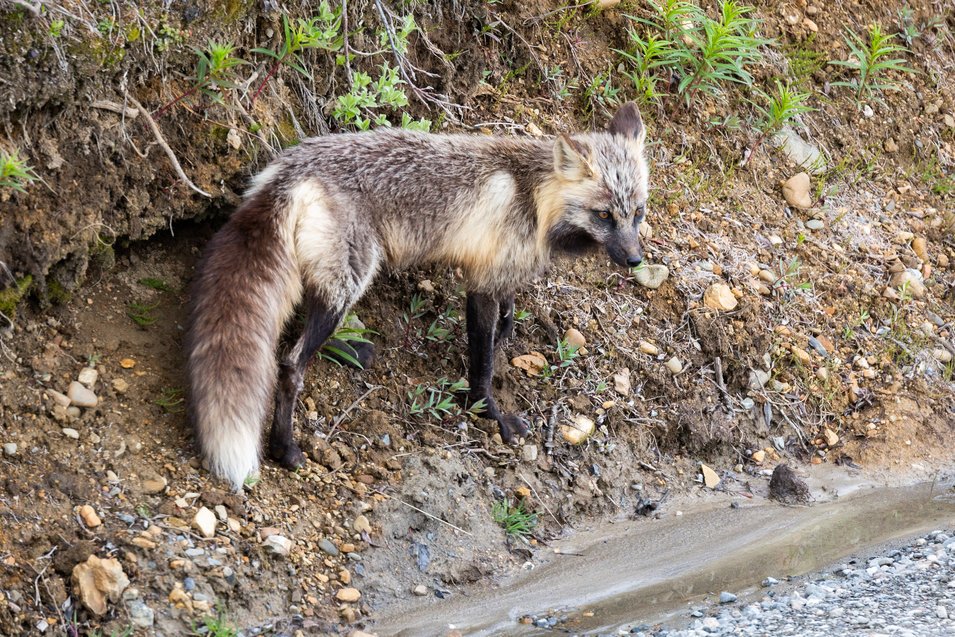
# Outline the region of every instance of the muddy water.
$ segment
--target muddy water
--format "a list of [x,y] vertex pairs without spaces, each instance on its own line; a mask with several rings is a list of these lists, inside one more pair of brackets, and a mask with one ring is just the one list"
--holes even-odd
[[558,542],[533,570],[525,571],[490,588],[445,600],[416,600],[379,618],[374,630],[380,635],[415,636],[446,635],[453,626],[466,635],[518,635],[553,634],[517,622],[524,615],[547,616],[549,610],[571,618],[563,627],[584,634],[613,630],[617,627],[662,620],[690,604],[728,589],[741,595],[757,589],[763,578],[806,574],[851,555],[908,536],[955,525],[955,503],[947,486],[925,484],[911,487],[866,489],[828,503],[801,508],[789,508],[767,503],[730,509],[727,502],[711,503],[677,516],[672,512],[662,519],[620,522]]

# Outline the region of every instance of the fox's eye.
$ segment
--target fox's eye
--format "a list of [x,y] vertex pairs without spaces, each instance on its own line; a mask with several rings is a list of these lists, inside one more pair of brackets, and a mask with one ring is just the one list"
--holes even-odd
[[606,220],[610,218],[610,212],[607,210],[597,210],[599,211],[595,211],[598,217],[602,220]]

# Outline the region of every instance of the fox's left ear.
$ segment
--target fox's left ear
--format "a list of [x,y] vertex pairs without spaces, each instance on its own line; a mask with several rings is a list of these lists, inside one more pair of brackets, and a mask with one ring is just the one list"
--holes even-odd
[[643,142],[646,133],[639,110],[634,102],[626,102],[617,112],[609,123],[608,130],[611,134],[619,135],[633,139],[639,142]]

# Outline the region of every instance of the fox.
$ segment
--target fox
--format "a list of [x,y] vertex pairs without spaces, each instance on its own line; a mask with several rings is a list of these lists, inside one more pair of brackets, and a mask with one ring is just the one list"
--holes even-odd
[[[397,270],[430,264],[449,266],[462,275],[466,292],[465,318],[469,368],[468,400],[478,415],[496,423],[503,441],[510,443],[529,433],[529,422],[519,414],[501,412],[491,393],[495,347],[514,330],[514,292],[542,275],[556,254],[578,255],[603,247],[612,262],[625,269],[637,266],[644,259],[638,227],[645,221],[648,192],[645,128],[638,107],[630,101],[617,109],[605,131],[537,137],[429,133],[390,129],[312,137],[283,152],[254,177],[240,205],[206,246],[194,274],[185,341],[189,415],[205,465],[240,492],[246,479],[259,473],[265,420],[273,407],[267,454],[282,467],[296,470],[306,459],[293,437],[293,414],[309,362],[384,267]],[[286,354],[276,355],[287,323],[296,310],[305,313],[304,325]],[[355,355],[362,364],[374,358],[374,346],[359,342]]]

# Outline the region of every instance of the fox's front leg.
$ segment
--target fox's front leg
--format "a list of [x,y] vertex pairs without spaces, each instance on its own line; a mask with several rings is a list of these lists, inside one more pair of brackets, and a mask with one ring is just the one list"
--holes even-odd
[[515,414],[501,414],[491,395],[491,382],[493,374],[493,364],[495,333],[503,304],[499,303],[497,299],[489,295],[477,293],[468,293],[467,300],[466,318],[470,365],[469,373],[470,383],[470,400],[472,404],[480,400],[484,401],[483,416],[498,422],[502,439],[507,442],[512,442],[519,436],[525,435],[529,429],[527,421]]
[[502,340],[508,339],[513,335],[514,321],[514,298],[512,294],[499,301],[499,319],[497,325],[495,340],[495,344],[499,345]]

